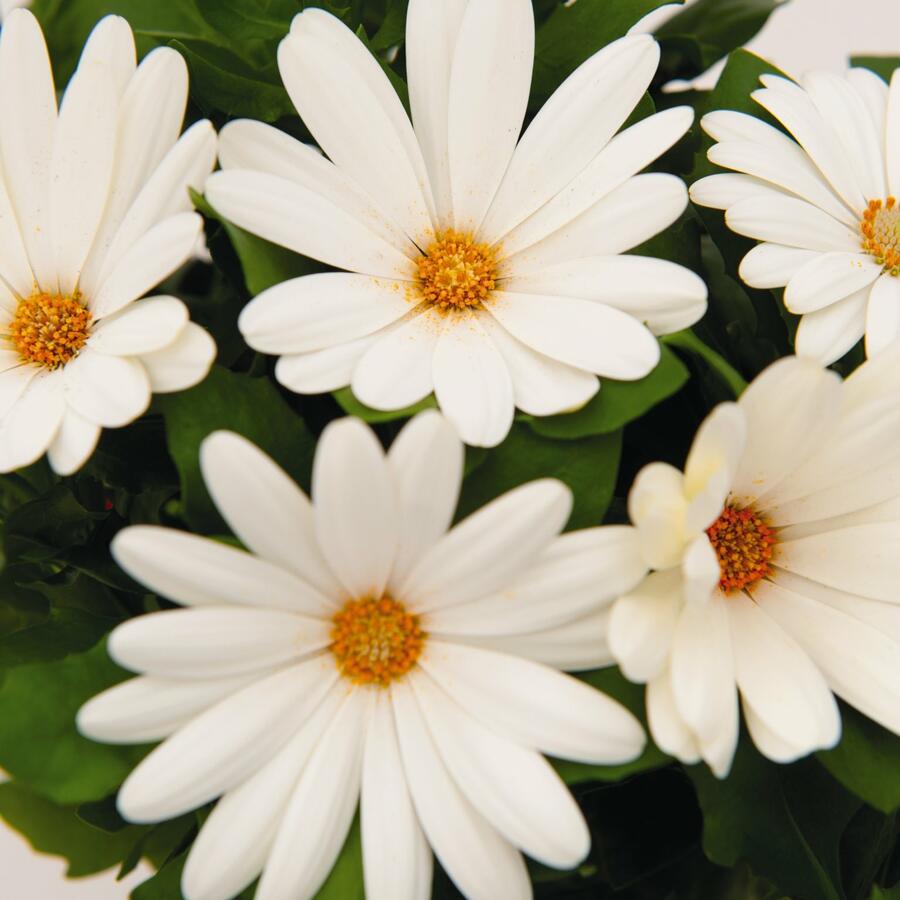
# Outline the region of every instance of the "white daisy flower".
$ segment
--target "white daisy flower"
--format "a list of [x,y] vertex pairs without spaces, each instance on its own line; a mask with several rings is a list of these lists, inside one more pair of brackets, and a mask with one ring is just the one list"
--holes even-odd
[[215,344],[206,332],[189,320],[187,307],[175,297],[141,297],[188,260],[202,230],[202,218],[191,210],[188,186],[200,187],[215,163],[216,136],[209,122],[196,123],[179,139],[187,98],[187,70],[181,55],[168,48],[155,49],[137,68],[133,34],[124,18],[105,17],[92,32],[58,110],[47,45],[32,13],[17,9],[7,18],[0,36],[0,377],[0,472],[26,466],[48,452],[51,465],[60,475],[76,471],[92,453],[103,427],[123,427],[147,410],[152,392],[179,391],[205,377],[215,354]]
[[646,703],[651,732],[660,748],[689,764],[702,759],[722,778],[729,771],[739,732],[738,691],[749,733],[757,746],[770,759],[785,763],[839,742],[842,724],[833,692],[892,732],[900,734],[900,526],[900,343],[862,366],[845,382],[810,359],[791,357],[776,362],[755,379],[737,402],[718,406],[699,429],[683,473],[664,463],[649,464],[638,476],[629,496],[629,514],[640,535],[646,561],[654,570],[639,587],[616,601],[611,613],[608,644],[627,678],[647,684]]
[[227,900],[261,875],[256,900],[312,898],[334,865],[360,800],[366,895],[369,900],[426,900],[431,894],[431,847],[465,897],[512,900],[532,896],[521,851],[550,866],[568,868],[583,860],[591,840],[575,801],[542,754],[602,764],[628,761],[640,754],[645,740],[638,720],[616,702],[557,669],[589,669],[611,662],[602,638],[609,600],[638,582],[646,571],[633,528],[593,529],[558,536],[571,513],[567,487],[549,478],[518,487],[450,529],[461,484],[464,452],[452,426],[435,411],[414,418],[385,455],[372,431],[353,418],[331,424],[322,435],[314,461],[312,503],[266,455],[238,435],[219,431],[204,442],[200,456],[204,478],[220,512],[250,552],[186,533],[157,527],[128,527],[113,542],[113,554],[124,569],[152,590],[190,608],[145,615],[117,627],[109,642],[112,657],[142,675],[99,696],[80,710],[80,730],[100,741],[135,743],[165,739],[128,777],[117,798],[120,811],[132,822],[160,822],[222,797],[200,831],[184,870],[182,889],[187,900]]
[[691,198],[698,204],[726,210],[726,221],[731,230],[763,242],[746,254],[740,267],[740,277],[753,288],[785,288],[784,303],[788,310],[801,316],[795,344],[797,354],[814,356],[829,365],[847,353],[864,334],[867,357],[875,355],[900,335],[900,72],[895,72],[890,90],[880,76],[859,67],[843,75],[815,71],[799,84],[770,74],[760,78],[764,87],[752,93],[753,99],[783,124],[794,138],[750,115],[732,111],[714,111],[703,118],[702,126],[717,142],[707,154],[713,163],[736,172],[702,178],[691,187]]
[[265,291],[246,308],[238,324],[250,346],[279,356],[276,378],[297,393],[319,393],[350,385],[360,401],[379,410],[403,409],[431,394],[468,444],[494,446],[508,434],[515,407],[538,416],[579,408],[599,390],[597,377],[640,380],[659,360],[658,336],[696,323],[706,309],[706,287],[693,272],[667,261],[623,254],[669,226],[686,209],[686,187],[667,173],[636,175],[686,133],[694,114],[686,106],[654,115],[617,134],[657,71],[659,48],[649,36],[626,37],[601,50],[574,72],[540,111],[519,141],[533,72],[534,24],[530,0],[411,1],[407,21],[406,52],[412,123],[378,61],[346,26],[320,9],[298,14],[278,53],[280,73],[298,113],[329,158],[268,126],[246,120],[229,123],[220,134],[221,168],[207,183],[207,199],[221,214],[257,235],[341,270],[294,279]]

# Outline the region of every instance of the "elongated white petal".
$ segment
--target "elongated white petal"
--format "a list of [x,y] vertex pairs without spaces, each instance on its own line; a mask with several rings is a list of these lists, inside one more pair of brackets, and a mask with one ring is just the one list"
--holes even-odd
[[214,361],[217,351],[215,342],[206,330],[192,322],[188,322],[174,342],[162,349],[141,355],[140,360],[147,374],[153,393],[168,393],[187,389],[201,382],[207,375]]
[[436,344],[433,359],[433,379],[435,395],[442,411],[453,424],[464,441],[471,446],[493,447],[502,442],[511,428],[514,412],[514,400],[511,378],[503,358],[477,317],[473,315],[460,320],[446,321]]
[[391,331],[394,325],[358,339],[323,349],[299,354],[286,354],[279,357],[275,369],[275,378],[283,385],[296,393],[305,394],[320,394],[340,389],[350,384],[356,367],[366,352],[378,340]]
[[322,554],[350,597],[380,597],[387,583],[397,552],[400,532],[398,499],[382,449],[373,432],[358,420],[345,419],[330,424],[321,436],[314,461],[312,490],[315,530]]
[[671,676],[667,666],[660,675],[648,683],[646,691],[646,703],[649,728],[655,742],[661,750],[686,764],[695,764],[701,760],[700,750],[695,737],[679,713],[671,683]]
[[11,409],[6,413],[0,426],[0,458],[6,471],[25,467],[39,459],[51,446],[62,424],[66,409],[61,380],[58,373],[41,372],[34,374],[11,369],[4,385],[11,390],[7,398],[12,402]]
[[136,70],[136,49],[133,35],[127,20],[118,15],[107,15],[94,26],[86,41],[79,60],[79,68],[98,63],[108,66],[110,78],[114,88],[117,102],[120,100]]
[[239,785],[274,757],[318,706],[338,675],[332,663],[319,658],[258,680],[199,715],[157,748],[135,768],[118,793],[117,805],[123,816],[133,822],[147,823],[172,818],[202,805]]
[[414,611],[423,612],[458,605],[484,597],[509,586],[535,555],[545,549],[563,528],[571,512],[572,496],[565,484],[554,479],[541,479],[516,488],[471,515],[440,539],[420,558],[399,590]]
[[[113,541],[112,551],[117,561],[129,574],[152,590],[169,599],[191,606],[216,606],[224,604],[272,608],[314,616],[328,615],[329,602],[319,591],[293,573],[305,574],[300,565],[284,566],[278,558],[270,562],[215,540],[159,526],[134,526],[120,532]],[[281,540],[290,541],[300,530],[302,543],[311,538],[301,520]],[[290,504],[291,494],[286,491],[278,496],[287,516],[296,510],[296,504]],[[273,527],[278,520],[268,515],[265,520],[273,536],[268,539],[270,543],[278,541]],[[205,476],[210,470],[210,452],[203,449],[202,463]],[[293,560],[301,559],[303,544],[298,541]],[[254,527],[239,530],[254,535],[260,528],[255,520]],[[251,462],[258,473],[263,468],[257,457]],[[245,521],[253,514],[246,510],[239,521]],[[222,493],[220,487],[213,492],[217,500]],[[243,439],[227,435],[231,438],[230,445]],[[242,471],[244,479],[252,470],[248,468]],[[231,502],[224,507],[233,509]],[[220,440],[220,432],[213,437]],[[270,470],[262,477],[271,476]]]
[[788,281],[784,296],[785,305],[792,312],[800,314],[815,311],[845,298],[870,285],[878,279],[883,268],[867,253],[831,252],[816,257],[805,264]]
[[530,661],[478,648],[431,640],[420,660],[421,665],[436,682],[467,711],[489,727],[500,729],[520,743],[548,754],[578,761],[608,764],[628,761],[640,755],[644,745],[643,729],[632,714],[614,700],[567,675]]
[[666,463],[657,462],[645,466],[638,474],[629,493],[628,502],[629,518],[640,534],[643,555],[649,567],[659,569],[670,568],[680,562],[690,536],[685,531],[685,519],[687,508],[683,473]]
[[48,459],[54,471],[61,476],[71,475],[83,465],[94,451],[101,435],[101,427],[89,422],[71,408],[67,407],[58,431],[48,449]]
[[454,782],[440,756],[411,687],[407,682],[397,682],[390,688],[404,768],[415,809],[425,835],[444,869],[464,895],[472,900],[494,900],[501,896],[510,900],[528,900],[532,895],[531,884],[521,855],[472,806]]
[[145,413],[151,399],[151,388],[145,369],[135,358],[111,356],[92,351],[89,344],[79,355],[63,369],[63,379],[67,404],[88,421],[104,427],[122,427]]
[[873,357],[900,338],[900,279],[884,273],[875,282],[871,289],[866,316],[866,357]]
[[885,126],[885,155],[887,170],[887,180],[889,189],[894,196],[900,195],[900,76],[895,69],[891,79]]
[[103,320],[91,336],[90,343],[92,349],[102,353],[118,356],[140,355],[161,350],[175,342],[187,324],[189,315],[186,305],[179,299],[167,296],[158,296],[139,301],[130,305],[118,313]]
[[754,198],[759,199],[769,198],[777,200],[791,195],[769,183],[748,175],[728,172],[703,177],[690,186],[690,198],[696,205],[722,210],[726,210],[743,200]]
[[871,291],[868,287],[835,304],[818,311],[802,316],[795,339],[795,348],[798,355],[809,356],[820,361],[824,365],[829,365],[843,356],[858,342],[865,332],[868,302]]
[[820,256],[816,251],[800,249],[772,243],[762,243],[751,249],[741,261],[739,272],[741,279],[751,287],[765,289],[785,286],[804,265]]
[[[340,852],[352,822],[359,796],[365,731],[371,694],[357,690],[347,696],[315,748],[289,800],[257,891],[258,900],[279,900],[289,897],[299,900],[311,900],[324,882]],[[298,843],[297,834],[305,834],[305,839]]]
[[[253,573],[243,587],[238,587],[233,570],[223,577],[235,586],[229,590],[211,571],[196,580],[188,590],[203,603],[208,598],[220,602],[225,596],[244,597],[243,602],[259,602],[314,614],[326,614],[330,604],[340,593],[340,586],[321,554],[315,535],[312,504],[294,481],[266,454],[245,438],[232,432],[218,431],[203,440],[200,451],[200,462],[204,480],[217,508],[235,534],[250,551],[276,565]],[[203,549],[218,553],[220,545],[204,541]],[[280,569],[298,575],[305,584],[283,576]],[[241,563],[246,562],[246,554],[236,558],[229,551],[227,559]],[[211,566],[215,570],[225,569],[224,558]],[[258,584],[265,584],[265,598],[260,596]],[[281,591],[273,590],[279,582],[283,585]],[[313,585],[319,595],[308,588]]]

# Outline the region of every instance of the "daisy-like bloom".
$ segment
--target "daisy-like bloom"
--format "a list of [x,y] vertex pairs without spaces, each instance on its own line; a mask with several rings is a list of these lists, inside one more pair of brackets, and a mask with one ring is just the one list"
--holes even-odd
[[599,764],[636,758],[645,743],[641,725],[623,706],[559,670],[590,669],[611,662],[603,637],[609,601],[641,580],[645,570],[633,528],[597,528],[559,536],[572,508],[569,491],[555,479],[535,481],[509,492],[449,530],[461,483],[464,453],[454,428],[435,411],[413,418],[386,455],[372,432],[356,419],[330,424],[320,440],[314,463],[312,503],[268,457],[235,433],[218,432],[203,442],[201,461],[205,481],[223,517],[250,552],[178,531],[154,527],[128,527],[114,540],[113,553],[124,569],[155,592],[192,608],[153,613],[118,626],[108,644],[113,659],[142,675],[91,700],[79,713],[79,728],[96,739],[115,742],[166,741],[138,766],[118,793],[119,810],[131,821],[154,822],[182,814],[221,796],[190,851],[181,886],[186,900],[227,900],[260,875],[257,900],[302,900],[313,897],[333,866],[359,802],[367,900],[427,900],[431,895],[432,850],[466,898],[482,900],[529,898],[532,890],[520,850],[550,866],[569,868],[584,858],[590,843],[587,827],[571,795],[541,753]]
[[652,571],[639,587],[616,601],[610,616],[609,646],[627,678],[647,684],[646,699],[650,729],[659,747],[689,764],[702,759],[722,778],[729,771],[739,732],[738,693],[749,732],[761,752],[782,763],[837,744],[842,730],[834,693],[891,731],[900,734],[900,466],[896,451],[900,435],[900,344],[862,365],[846,382],[811,359],[792,357],[776,362],[755,379],[736,404],[722,404],[707,418],[696,436],[683,473],[664,463],[649,464],[637,477],[629,497],[629,511]]
[[891,88],[875,73],[859,67],[842,76],[821,71],[810,74],[799,84],[770,74],[760,78],[764,87],[752,93],[753,99],[783,124],[792,137],[752,116],[734,111],[716,111],[704,117],[701,125],[717,142],[707,154],[712,162],[734,172],[706,177],[693,184],[690,197],[698,204],[726,210],[726,222],[734,232],[762,241],[743,258],[739,276],[755,288],[783,288],[786,309],[801,316],[795,344],[797,354],[813,356],[828,364],[845,355],[864,334],[866,353],[870,358],[900,336],[900,72],[894,73]]
[[674,222],[686,207],[686,187],[673,175],[639,173],[685,133],[694,115],[686,106],[657,114],[617,134],[648,86],[657,68],[659,49],[649,36],[628,37],[611,44],[583,64],[548,101],[519,140],[532,79],[534,24],[531,0],[411,0],[407,19],[406,56],[412,123],[378,61],[341,21],[316,8],[298,14],[277,55],[282,79],[299,114],[328,158],[272,128],[250,121],[231,122],[221,131],[221,168],[207,183],[207,199],[225,217],[262,237],[341,270],[287,281],[264,292],[246,308],[238,324],[250,346],[280,356],[275,376],[298,393],[319,393],[350,385],[361,402],[381,410],[404,409],[434,392],[441,408],[468,444],[494,446],[508,433],[516,406],[528,414],[545,415],[582,407],[598,390],[598,376],[634,381],[652,370],[660,357],[656,335],[685,328],[703,316],[707,289],[695,274],[668,261],[623,255]]
[[181,390],[204,378],[215,355],[215,344],[205,331],[189,321],[187,306],[174,297],[141,297],[188,260],[202,230],[202,218],[191,210],[188,186],[200,187],[215,163],[216,136],[208,121],[196,123],[179,139],[187,98],[187,70],[181,55],[166,47],[153,51],[137,67],[133,35],[125,19],[107,16],[93,30],[59,108],[45,41],[36,19],[26,10],[15,10],[5,21],[0,38],[0,472],[31,464],[47,451],[51,465],[60,475],[76,471],[92,453],[103,427],[120,427],[142,415],[153,393]]

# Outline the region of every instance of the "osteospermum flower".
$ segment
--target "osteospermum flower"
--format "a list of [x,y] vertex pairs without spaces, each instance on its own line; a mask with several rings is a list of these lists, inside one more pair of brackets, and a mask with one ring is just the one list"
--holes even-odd
[[598,391],[598,376],[635,380],[652,371],[660,355],[655,335],[685,328],[701,317],[706,307],[706,287],[695,274],[671,262],[624,254],[674,222],[687,205],[682,181],[667,174],[636,175],[684,134],[694,115],[687,106],[654,115],[616,135],[657,71],[659,48],[649,36],[626,37],[601,50],[572,74],[536,116],[519,141],[532,78],[534,25],[530,0],[486,0],[435,4],[432,0],[411,0],[407,21],[406,56],[412,124],[381,66],[354,34],[333,16],[315,8],[298,15],[278,52],[279,70],[293,103],[329,159],[271,127],[248,121],[229,122],[220,136],[221,167],[207,184],[207,197],[220,213],[253,233],[341,270],[287,281],[264,292],[246,308],[238,324],[249,344],[262,352],[280,355],[275,376],[298,393],[318,393],[350,385],[361,402],[382,410],[403,409],[434,392],[441,408],[468,444],[492,446],[507,435],[516,406],[529,414],[546,415],[580,407]]
[[703,178],[692,186],[691,197],[696,203],[726,210],[726,222],[732,230],[763,242],[746,254],[740,267],[741,279],[754,288],[785,287],[784,302],[789,311],[802,315],[796,337],[796,352],[830,363],[844,355],[864,334],[866,353],[871,357],[900,336],[900,74],[895,72],[890,89],[878,75],[859,67],[842,76],[824,72],[811,73],[799,84],[770,74],[760,78],[764,86],[751,97],[783,124],[794,139],[755,117],[732,111],[716,111],[704,117],[701,125],[717,142],[708,153],[710,161],[736,172]]
[[131,774],[118,795],[119,810],[131,821],[153,822],[179,815],[221,796],[190,851],[181,886],[187,900],[227,900],[260,875],[257,900],[313,898],[335,862],[359,802],[367,899],[426,900],[431,894],[431,847],[465,897],[512,900],[532,896],[520,849],[549,866],[573,867],[589,850],[589,832],[571,795],[541,754],[604,764],[638,756],[645,740],[636,718],[611,699],[558,670],[593,668],[611,661],[603,641],[604,603],[639,581],[645,570],[632,529],[592,529],[557,537],[569,516],[571,497],[556,480],[539,480],[513,490],[450,529],[462,477],[464,450],[452,427],[435,411],[413,418],[385,455],[373,433],[357,420],[343,420],[325,429],[314,460],[312,504],[279,467],[242,437],[222,431],[205,440],[200,454],[204,478],[221,513],[250,552],[171,529],[128,527],[114,540],[113,553],[125,570],[157,593],[192,608],[143,615],[116,628],[108,645],[114,659],[142,675],[95,698],[79,712],[79,728],[99,740],[140,743],[165,739]]
[[195,124],[179,139],[187,98],[187,69],[180,55],[167,47],[152,51],[137,68],[132,32],[123,18],[103,18],[91,35],[58,110],[46,44],[36,19],[26,10],[15,10],[5,21],[0,38],[0,363],[0,472],[28,465],[48,451],[51,466],[62,475],[75,471],[91,455],[103,427],[121,427],[145,412],[153,392],[176,391],[203,379],[216,352],[210,335],[189,321],[187,306],[173,297],[140,298],[188,259],[202,229],[202,219],[191,208],[187,187],[201,185],[215,163],[215,135],[208,121]]
[[720,778],[728,773],[739,734],[738,693],[749,732],[760,751],[782,763],[837,743],[841,732],[840,714],[832,692],[895,733],[900,734],[900,560],[900,467],[896,452],[900,430],[900,347],[896,345],[859,368],[845,383],[810,359],[790,357],[771,365],[746,389],[737,404],[722,404],[706,419],[695,440],[683,473],[664,463],[649,464],[637,477],[629,497],[629,514],[641,537],[645,560],[655,570],[634,590],[615,602],[607,640],[626,677],[647,684],[646,700],[650,729],[659,747],[690,764],[703,758]]

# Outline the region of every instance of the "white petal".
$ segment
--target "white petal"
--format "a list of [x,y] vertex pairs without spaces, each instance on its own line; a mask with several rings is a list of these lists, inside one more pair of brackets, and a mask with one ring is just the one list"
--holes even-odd
[[768,616],[766,612],[745,595],[739,594],[730,598],[728,607],[735,658],[735,675],[744,701],[770,732],[794,749],[790,758],[775,758],[779,762],[790,762],[815,750],[834,746],[840,738],[841,722],[839,710],[825,679],[800,646]]
[[839,411],[840,397],[840,379],[815,361],[790,357],[773,364],[754,380],[738,401],[747,423],[747,441],[739,469],[733,481],[733,493],[745,500],[752,501],[772,491],[814,451],[819,447],[833,426]]
[[900,337],[900,279],[885,273],[872,285],[866,316],[866,356],[872,358]]
[[82,706],[77,715],[77,725],[80,732],[96,741],[119,744],[136,744],[159,741],[168,737],[218,701],[237,692],[257,679],[260,673],[252,673],[238,676],[197,680],[177,680],[146,676],[139,676],[117,685],[96,696]]
[[473,719],[427,677],[415,677],[411,683],[439,751],[452,777],[471,804],[508,840],[538,862],[557,868],[572,868],[584,859],[590,847],[590,836],[582,814],[568,790],[549,764],[539,753],[516,744]]
[[388,278],[408,278],[411,274],[411,260],[403,253],[329,196],[282,177],[262,172],[228,170],[212,174],[206,183],[206,195],[210,203],[218,212],[237,225],[269,241],[337,268]]
[[741,261],[739,272],[741,279],[750,286],[759,289],[766,289],[785,286],[805,264],[820,256],[816,251],[805,250],[771,243],[762,243],[751,249]]
[[332,689],[321,703],[303,723],[294,735],[265,765],[223,796],[206,819],[190,850],[181,881],[182,893],[190,900],[228,900],[253,882],[263,869],[288,802],[300,775],[340,706],[344,691],[337,687]]
[[406,320],[398,323],[396,328],[385,330],[365,348],[352,371],[351,382],[353,393],[361,402],[375,409],[401,409],[416,404],[434,390],[433,367],[434,353],[444,324],[441,315],[431,310],[411,313]]
[[717,554],[707,534],[702,532],[690,543],[685,552],[681,568],[683,579],[683,593],[686,603],[703,605],[712,599],[721,577],[721,570]]
[[107,15],[97,23],[88,36],[80,57],[78,67],[86,67],[92,64],[100,63],[109,67],[109,75],[114,87],[117,101],[121,99],[136,68],[136,51],[134,38],[127,20],[118,15]]
[[324,348],[366,336],[400,319],[418,303],[418,298],[409,283],[376,279],[368,276],[342,273],[320,273],[288,280],[265,290],[246,306],[237,321],[244,337],[253,348],[268,353],[300,353]]
[[591,373],[559,362],[533,350],[515,338],[494,318],[489,316],[481,318],[481,323],[502,356],[510,375],[516,407],[531,415],[551,415],[580,408],[596,394],[600,387],[597,377]]
[[[289,567],[283,567],[277,559],[270,562],[216,540],[160,526],[132,526],[118,533],[111,548],[117,563],[134,578],[158,594],[179,603],[192,606],[217,606],[228,604],[320,616],[328,615],[330,602],[313,587],[291,573],[302,568],[295,562]],[[280,518],[294,512],[296,507],[290,503],[291,494],[286,491],[278,496],[285,509],[281,516],[265,518],[270,528],[275,528]],[[280,539],[290,541],[301,530],[303,542],[309,539],[301,520]],[[209,453],[204,448],[201,452],[204,478],[209,471]],[[243,472],[244,479],[252,469],[260,473],[262,467],[255,459]],[[298,560],[304,543],[298,542],[294,550],[294,560]],[[244,511],[240,521],[246,522],[250,515]],[[213,493],[216,501],[223,492],[219,489]],[[254,534],[252,530],[241,528],[239,532]],[[222,437],[218,432],[210,441]],[[269,543],[278,539],[269,537]]]
[[571,492],[563,483],[554,479],[540,479],[515,488],[471,515],[435,543],[418,561],[399,591],[415,612],[426,612],[475,600],[507,587],[560,532],[569,518],[572,502]]
[[812,357],[827,366],[844,356],[863,336],[865,329],[870,288],[866,288],[826,308],[803,316],[799,324],[795,339],[795,350],[798,355]]
[[93,241],[106,205],[115,156],[118,106],[119,101],[113,71],[107,63],[88,59],[79,66],[64,95],[55,132],[50,172],[50,225],[59,292],[71,294],[78,284],[81,269]]
[[527,660],[478,648],[431,639],[420,659],[421,666],[464,709],[483,723],[521,744],[551,755],[583,762],[606,764],[626,762],[638,757],[643,750],[645,739],[641,726],[631,713],[611,698],[565,674]]
[[427,900],[431,892],[432,855],[416,815],[406,782],[390,696],[387,692],[379,691],[373,696],[364,750],[360,812],[366,897],[370,900]]
[[56,271],[48,219],[50,204],[50,174],[54,132],[57,120],[56,97],[50,61],[41,28],[32,14],[25,10],[16,10],[4,20],[0,49],[0,118],[6,125],[0,132],[0,156],[5,183],[17,217],[32,269],[39,284],[50,291],[56,289]]
[[[224,606],[168,610],[131,619],[116,628],[109,638],[109,655],[121,665],[135,671],[165,678],[206,678],[240,674],[273,667],[301,658],[330,645],[331,622],[276,610]],[[323,665],[334,665],[330,658],[323,658]]]
[[696,205],[725,210],[744,200],[754,198],[760,199],[768,197],[776,200],[790,195],[768,183],[748,175],[733,173],[724,173],[706,176],[693,183],[690,187],[690,198]]
[[590,164],[618,130],[646,91],[656,71],[660,54],[658,44],[647,35],[625,37],[598,51],[572,73],[541,108],[523,135],[480,232],[483,238],[493,244],[565,188]]
[[882,146],[884,146],[889,90],[887,85],[881,77],[869,69],[861,67],[851,67],[846,74],[847,80],[867,108]]
[[315,531],[323,555],[351,598],[381,597],[396,557],[399,540],[399,521],[398,498],[382,449],[374,433],[357,419],[344,419],[330,424],[321,435],[316,452],[312,476]]
[[158,296],[136,302],[101,322],[91,336],[90,345],[95,351],[116,356],[127,356],[140,355],[160,350],[172,345],[180,335],[188,321],[189,315],[186,305],[176,297]]
[[885,154],[888,186],[892,195],[896,196],[900,195],[900,74],[895,70],[891,78],[885,126]]
[[92,350],[89,344],[79,355],[63,369],[63,375],[66,403],[88,421],[104,427],[121,427],[136,419],[146,411],[151,399],[151,387],[144,367],[134,358],[110,356]]
[[0,307],[11,313],[15,311],[19,296],[28,297],[36,287],[36,280],[23,242],[23,238],[7,188],[0,172],[0,244],[4,249],[0,265],[0,296]]
[[430,194],[425,165],[411,125],[399,99],[377,60],[352,32],[335,17],[317,10],[308,10],[294,20],[289,36],[278,47],[278,63],[283,81],[300,116],[328,157],[371,195],[382,210],[395,220],[413,240],[420,240],[431,231]]
[[112,314],[145,294],[180,267],[190,256],[202,230],[202,219],[197,213],[179,213],[162,221],[144,234],[118,260],[102,283],[98,293],[90,301],[90,307],[96,318],[101,318]]
[[71,408],[67,408],[57,433],[48,449],[48,459],[54,471],[58,474],[64,476],[70,475],[80,469],[94,451],[101,434],[101,428],[83,418]]
[[217,350],[215,342],[206,330],[192,322],[188,322],[176,340],[164,349],[141,355],[140,360],[146,371],[150,382],[151,390],[155,393],[164,393],[184,390],[197,384],[206,377],[214,361]]
[[504,291],[575,297],[599,302],[627,313],[648,326],[654,334],[666,334],[689,327],[702,317],[706,309],[707,289],[705,283],[691,270],[667,260],[630,256],[601,256],[568,261],[522,276],[505,279],[502,284]]
[[849,296],[870,285],[879,277],[883,268],[868,253],[829,252],[816,257],[805,264],[788,281],[784,295],[785,306],[792,312],[799,314],[815,311]]
[[448,530],[453,519],[461,488],[465,455],[463,446],[451,425],[438,412],[428,411],[419,414],[406,425],[394,441],[388,454],[388,466],[398,493],[400,513],[400,536],[398,552],[390,578],[389,590],[398,591],[417,562]]
[[533,892],[522,857],[472,806],[454,782],[442,761],[410,685],[405,682],[396,682],[390,690],[404,768],[416,813],[427,838],[444,869],[459,889],[471,900],[495,900],[499,897],[511,900],[530,900]]
[[680,562],[690,536],[685,533],[685,518],[688,502],[685,496],[684,477],[681,471],[666,463],[657,462],[645,466],[637,475],[628,496],[628,511],[630,520],[639,531],[644,559],[651,568],[661,569],[675,566]]
[[41,457],[51,446],[61,426],[66,411],[60,373],[42,372],[33,377],[28,373],[19,374],[19,370],[10,370],[10,376],[15,371],[15,376],[4,380],[14,393],[20,394],[0,424],[0,456],[5,470],[21,468],[31,464]]
[[608,526],[581,530],[560,536],[548,546],[515,582],[494,594],[464,605],[439,609],[428,614],[423,627],[430,633],[475,636],[506,636],[554,628],[594,611],[635,586],[646,573],[637,531],[629,526]]
[[682,601],[681,573],[676,569],[652,572],[635,588],[617,600],[611,610],[608,639],[610,648],[625,676],[634,682],[648,682],[659,678],[667,664]]
[[482,0],[467,5],[458,36],[451,71],[448,107],[448,150],[455,226],[459,229],[477,231],[495,196],[513,155],[527,107],[534,56],[534,14],[530,5],[519,0]]
[[726,222],[731,229],[740,234],[760,240],[806,249],[824,252],[837,251],[853,253],[859,249],[859,237],[853,230],[805,201],[786,195],[756,196],[741,200],[730,207],[726,213]]
[[[256,895],[261,900],[312,900],[329,874],[342,848],[353,819],[359,796],[366,721],[370,695],[363,691],[355,691],[349,694],[318,743],[289,800],[270,854],[266,862]],[[298,844],[297,834],[305,834],[305,839]]]
[[35,365],[23,365],[17,353],[13,353],[14,359],[4,358],[4,367],[0,375],[0,417],[6,417],[12,409],[32,380],[39,375],[46,377],[41,368]]
[[646,701],[648,725],[655,742],[662,751],[689,765],[699,762],[701,758],[699,747],[695,738],[679,713],[672,689],[670,672],[667,666],[658,677],[648,683],[646,690]]
[[305,394],[317,394],[330,392],[349,385],[357,365],[365,353],[378,339],[391,331],[393,326],[358,339],[323,349],[299,354],[287,354],[279,357],[275,367],[275,378],[283,385],[296,393]]
[[148,823],[175,817],[198,807],[239,785],[263,766],[290,740],[300,726],[320,703],[337,676],[335,667],[319,658],[260,679],[201,714],[158,747],[137,766],[121,787],[117,800],[118,809],[129,822]]
[[488,311],[514,336],[533,349],[563,363],[597,374],[624,380],[636,380],[648,374],[658,364],[660,351],[657,340],[642,324],[627,314],[606,305],[564,296],[549,296],[504,292],[498,292],[493,295]]
[[435,395],[442,411],[457,429],[462,439],[471,446],[493,447],[502,442],[508,434],[514,415],[514,398],[510,373],[502,356],[480,322],[480,316],[471,315],[446,321],[435,348],[433,363],[433,376]]
[[[233,571],[224,577],[234,586],[234,594],[223,585],[212,571],[195,580],[187,596],[215,599],[218,603],[227,596],[242,596],[245,603],[262,602],[312,614],[327,614],[329,603],[340,594],[341,588],[321,555],[315,535],[312,504],[300,488],[270,457],[244,437],[231,432],[219,431],[206,438],[201,445],[200,462],[204,480],[217,508],[234,533],[251,552],[283,569],[296,574],[320,593],[319,598],[306,586],[274,569],[253,572],[247,584],[247,593],[239,594]],[[253,582],[266,584],[265,599],[252,589]],[[202,549],[218,551],[219,545],[205,541]],[[284,586],[280,592],[272,593],[276,582]],[[237,558],[229,555],[229,559],[246,562],[245,554]],[[213,565],[213,569],[224,569],[223,560]]]
[[717,777],[725,777],[730,768],[738,738],[739,720],[733,656],[726,598],[719,596],[709,603],[685,605],[676,628],[672,651],[671,670],[672,688],[679,713],[697,738],[705,759]]
[[456,43],[468,0],[452,0],[436,5],[426,0],[411,0],[407,13],[405,51],[410,104],[416,137],[421,147],[433,190],[438,226],[445,228],[452,225],[452,199],[448,151],[450,77]]

